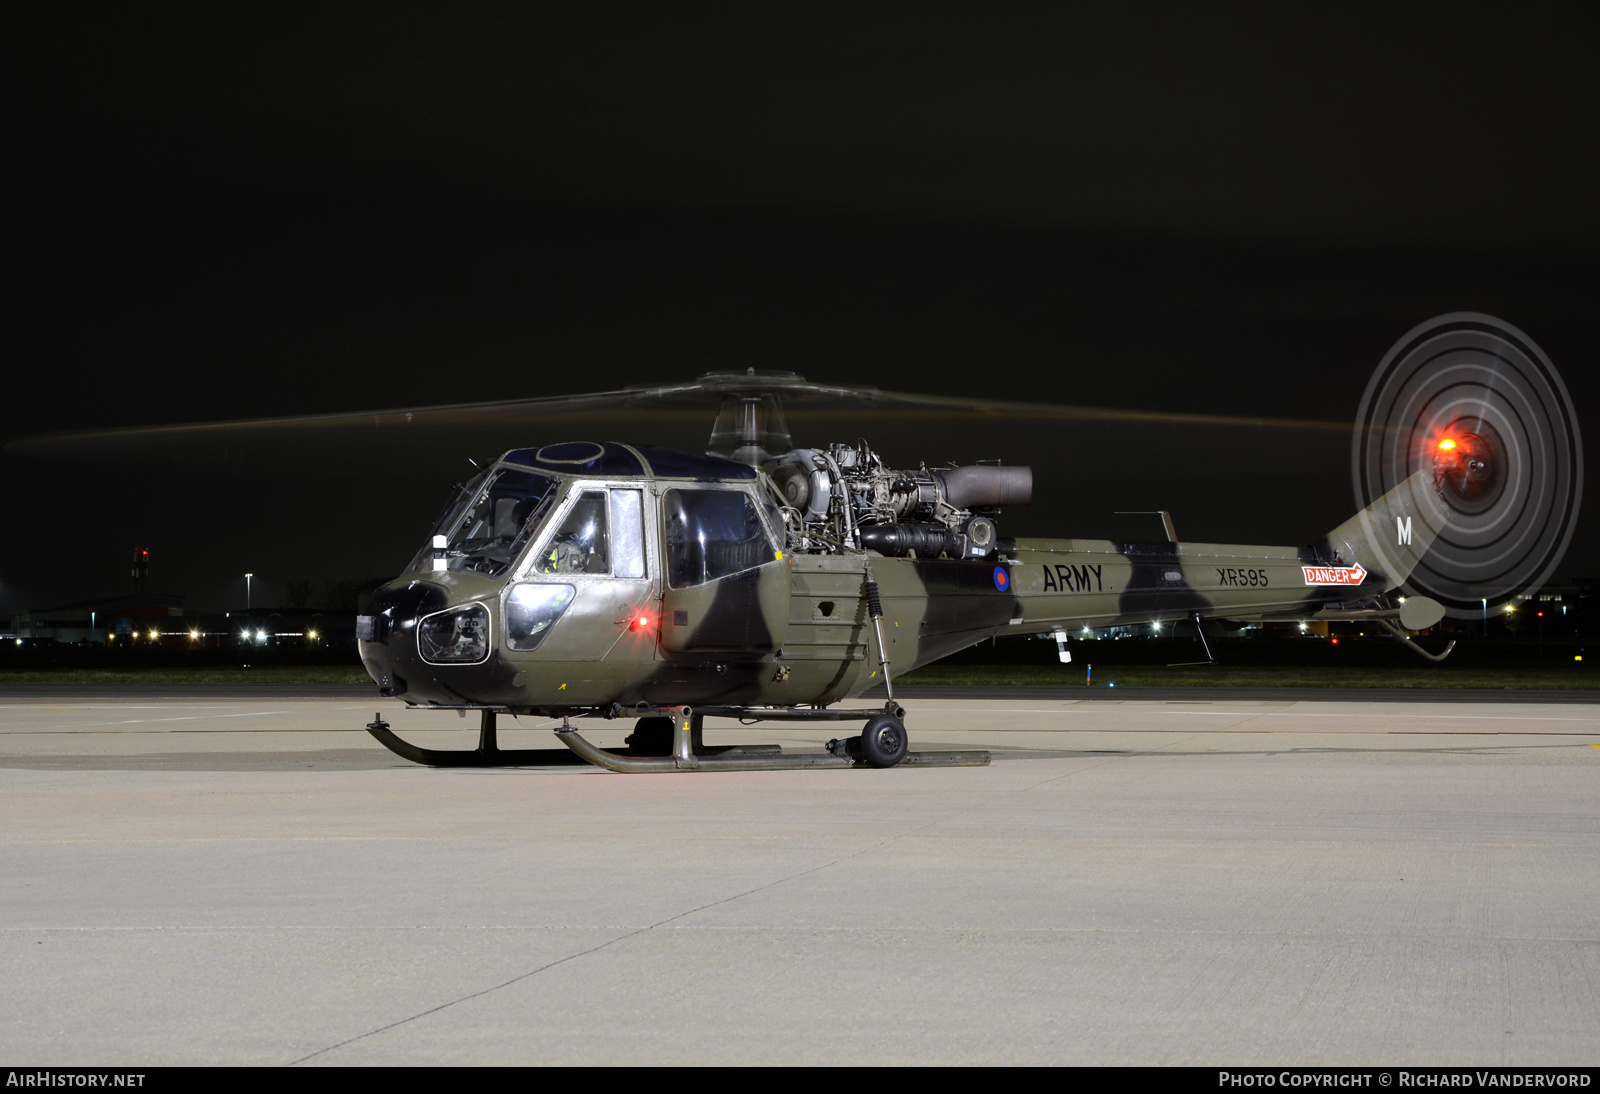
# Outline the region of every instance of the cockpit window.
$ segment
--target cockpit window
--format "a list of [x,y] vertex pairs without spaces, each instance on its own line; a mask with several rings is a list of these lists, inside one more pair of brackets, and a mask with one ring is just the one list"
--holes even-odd
[[697,585],[772,562],[777,556],[765,525],[752,499],[744,492],[723,490],[668,490],[663,499],[664,525],[669,581],[674,589]]
[[447,569],[485,573],[494,577],[504,573],[539,527],[550,508],[556,494],[559,479],[538,473],[501,469],[492,473],[484,484],[469,486],[458,503],[457,511],[465,510],[465,518],[457,517],[453,525],[443,525],[437,534],[447,535]]
[[560,528],[546,545],[540,548],[534,567],[538,573],[581,574],[605,574],[610,572],[610,547],[606,509],[606,493],[586,490],[573,504]]
[[610,496],[614,543],[614,576],[621,578],[641,578],[646,577],[644,529],[643,525],[642,492],[630,489],[611,489]]

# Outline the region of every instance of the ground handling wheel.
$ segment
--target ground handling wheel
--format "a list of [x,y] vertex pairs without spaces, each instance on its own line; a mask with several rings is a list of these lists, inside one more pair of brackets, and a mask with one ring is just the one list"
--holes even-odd
[[876,716],[867,722],[860,736],[862,755],[869,765],[878,768],[888,768],[896,765],[906,756],[908,748],[908,738],[903,724],[895,717],[885,714]]

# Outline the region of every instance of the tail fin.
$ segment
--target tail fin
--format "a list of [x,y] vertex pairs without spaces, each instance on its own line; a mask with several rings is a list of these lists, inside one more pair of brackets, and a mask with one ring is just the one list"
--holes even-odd
[[1416,473],[1328,534],[1328,544],[1346,566],[1361,564],[1372,574],[1385,580],[1387,588],[1396,588],[1413,572],[1436,538],[1447,526],[1448,512],[1435,487],[1431,469]]

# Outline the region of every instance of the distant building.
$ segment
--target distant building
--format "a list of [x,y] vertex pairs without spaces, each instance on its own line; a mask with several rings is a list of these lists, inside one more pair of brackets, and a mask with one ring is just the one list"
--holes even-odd
[[168,650],[234,648],[355,648],[355,611],[346,609],[261,607],[245,612],[214,613],[186,611],[182,596],[162,594],[136,595],[106,598],[17,612],[4,632],[13,645],[25,647],[100,645],[112,650],[147,649],[153,644]]
[[226,630],[227,636],[222,644],[239,647],[300,648],[338,648],[355,646],[355,611],[346,609],[303,607],[275,607],[229,612],[221,619],[211,620],[215,625]]
[[82,642],[104,642],[117,636],[147,635],[150,631],[174,629],[175,621],[184,617],[184,597],[170,594],[141,594],[84,601],[54,607],[21,610],[13,616],[11,630],[16,640],[53,640],[62,644]]

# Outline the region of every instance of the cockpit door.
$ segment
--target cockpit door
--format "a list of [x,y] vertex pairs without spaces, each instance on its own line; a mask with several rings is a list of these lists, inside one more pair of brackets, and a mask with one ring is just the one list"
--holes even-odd
[[650,574],[644,490],[578,482],[564,505],[523,563],[517,579],[506,589],[504,606],[507,649],[517,653],[536,653],[536,659],[591,662],[606,660],[654,660],[650,618],[660,578]]
[[758,658],[780,648],[787,634],[791,580],[790,565],[774,542],[774,533],[755,498],[741,489],[671,487],[661,495],[662,530],[666,576],[659,630],[662,657]]

